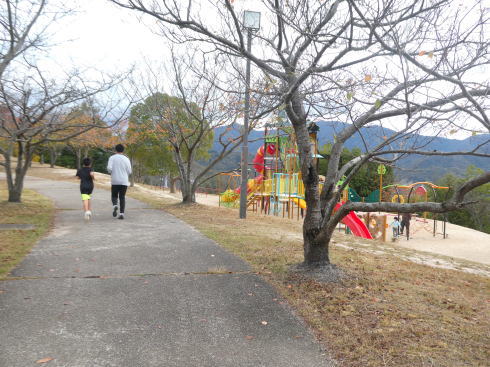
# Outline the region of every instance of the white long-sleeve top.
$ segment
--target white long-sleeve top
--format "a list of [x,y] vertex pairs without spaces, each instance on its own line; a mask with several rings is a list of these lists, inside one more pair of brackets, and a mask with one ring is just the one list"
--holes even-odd
[[128,177],[132,172],[130,160],[126,156],[122,154],[113,154],[109,159],[107,167],[107,171],[111,174],[111,185],[122,185],[129,186],[129,179]]

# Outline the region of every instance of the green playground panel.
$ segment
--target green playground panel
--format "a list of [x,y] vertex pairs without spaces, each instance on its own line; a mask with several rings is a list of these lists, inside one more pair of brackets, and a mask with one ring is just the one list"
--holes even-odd
[[360,202],[362,201],[362,197],[358,195],[358,193],[353,189],[349,187],[348,192],[348,199],[353,202]]

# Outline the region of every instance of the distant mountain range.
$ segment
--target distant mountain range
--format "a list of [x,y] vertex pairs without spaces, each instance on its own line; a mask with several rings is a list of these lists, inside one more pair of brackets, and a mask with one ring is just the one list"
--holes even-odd
[[[460,176],[464,175],[468,166],[473,165],[487,171],[490,170],[490,158],[463,156],[433,156],[411,155],[401,158],[397,163],[395,174],[398,182],[405,183],[420,181],[436,181],[448,173]],[[424,151],[467,151],[482,143],[490,140],[490,134],[481,134],[461,140],[412,134],[397,142],[391,146],[395,149],[404,146],[411,146],[415,145]],[[358,148],[364,151],[366,146],[372,147],[382,142],[384,136],[390,136],[395,131],[377,126],[360,129],[360,133],[353,136],[346,142],[345,147],[349,149]],[[318,133],[319,147],[333,142],[334,136],[347,125],[341,122],[329,121],[317,122],[320,129]],[[263,144],[264,130],[253,130],[249,135],[249,152],[251,160],[255,155],[257,150]],[[228,171],[239,167],[241,151],[237,150],[217,166],[216,171]],[[215,152],[220,148],[216,138],[223,132],[222,127],[215,130],[215,141],[212,148]],[[488,143],[483,151],[490,154],[490,143]],[[237,132],[231,131],[228,136],[233,137],[239,136]]]

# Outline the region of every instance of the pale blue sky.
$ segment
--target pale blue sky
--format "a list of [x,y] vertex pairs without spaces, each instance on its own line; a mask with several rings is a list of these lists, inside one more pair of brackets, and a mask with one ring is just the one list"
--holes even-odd
[[143,55],[150,57],[158,57],[166,52],[161,38],[151,32],[144,24],[140,24],[135,12],[131,13],[115,6],[104,0],[76,0],[68,2],[69,6],[76,6],[78,13],[62,20],[60,24],[56,26],[55,44],[50,50],[49,59],[63,69],[74,67],[94,67],[103,71],[114,72],[125,70],[131,65],[141,59]]
[[[152,33],[147,25],[140,22],[137,12],[125,10],[115,6],[106,0],[73,0],[64,2],[68,5],[77,8],[78,13],[64,19],[58,24],[53,25],[52,30],[55,30],[54,45],[42,63],[55,74],[61,70],[93,68],[106,73],[116,73],[125,71],[133,65],[142,64],[142,59],[154,60],[161,64],[168,53],[163,38]],[[458,133],[451,138],[461,138]],[[151,18],[146,17],[145,21],[150,22]],[[59,0],[60,4],[65,0]]]

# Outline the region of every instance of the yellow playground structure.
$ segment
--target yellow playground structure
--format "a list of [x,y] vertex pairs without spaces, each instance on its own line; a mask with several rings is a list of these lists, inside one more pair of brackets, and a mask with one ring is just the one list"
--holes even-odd
[[[247,187],[247,207],[253,211],[271,215],[281,215],[292,219],[296,216],[298,220],[304,216],[306,208],[305,195],[305,190],[301,175],[295,137],[291,127],[281,127],[271,131],[264,129],[264,144],[258,148],[253,161],[253,166],[256,172],[256,177],[249,179]],[[343,194],[342,202],[337,204],[337,209],[343,202],[352,201],[359,201],[368,202],[387,201],[403,203],[432,200],[438,201],[440,193],[447,193],[449,188],[435,185],[429,182],[418,182],[408,185],[388,185],[374,191],[367,197],[360,197],[354,189],[347,186]],[[387,215],[380,213],[370,213],[358,214],[351,212],[341,221],[354,235],[366,238],[377,238],[386,240]],[[224,178],[226,182],[226,190],[219,195],[219,206],[239,208],[239,204],[241,175],[235,171],[231,173],[221,173],[218,180],[218,189],[221,193],[220,181]],[[317,134],[319,127],[312,122],[309,127],[311,146],[311,153],[318,168],[318,160],[323,158],[318,152]],[[443,233],[443,238],[446,238],[445,229],[446,220],[444,218]],[[434,216],[434,228],[432,232],[436,233],[436,221]],[[323,187],[321,175],[319,189]],[[427,221],[427,212],[423,216]]]
[[[296,144],[291,128],[280,128],[271,133],[266,129],[264,133],[264,144],[259,147],[253,161],[253,166],[257,174],[254,178],[248,180],[247,190],[248,198],[248,207],[255,211],[268,214],[287,216],[292,219],[296,213],[298,219],[303,216],[306,205],[304,198],[304,187],[299,170],[299,162]],[[239,185],[239,175],[235,173],[222,173],[221,177],[227,179],[227,190],[220,194],[220,205],[231,207],[238,207],[240,190]],[[309,128],[312,145],[312,153],[316,161],[322,157],[318,154],[317,135],[318,127],[312,123]]]

